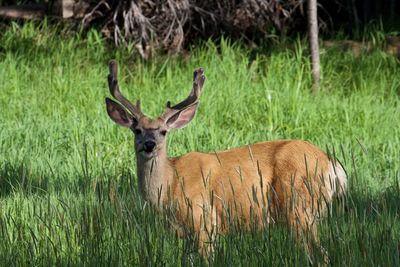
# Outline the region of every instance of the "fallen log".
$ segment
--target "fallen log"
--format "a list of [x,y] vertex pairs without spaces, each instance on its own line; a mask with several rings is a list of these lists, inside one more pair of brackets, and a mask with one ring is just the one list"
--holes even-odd
[[7,19],[20,19],[35,20],[39,20],[43,18],[47,10],[47,4],[27,4],[25,5],[17,5],[0,7],[0,18]]

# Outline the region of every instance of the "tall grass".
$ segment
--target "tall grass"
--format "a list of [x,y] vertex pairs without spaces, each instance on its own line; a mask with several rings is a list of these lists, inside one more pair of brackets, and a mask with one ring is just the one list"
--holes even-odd
[[141,99],[144,112],[155,117],[161,113],[167,100],[179,101],[189,92],[193,68],[204,66],[207,79],[199,110],[195,119],[188,127],[169,135],[169,155],[174,156],[191,151],[216,151],[259,141],[287,138],[308,140],[334,153],[345,165],[351,184],[347,199],[334,203],[326,219],[321,220],[319,230],[322,244],[328,252],[332,264],[349,266],[370,265],[399,265],[400,227],[399,219],[400,201],[399,169],[400,163],[400,117],[399,96],[400,92],[399,61],[379,51],[356,58],[350,53],[330,50],[322,51],[323,82],[321,94],[310,94],[310,71],[305,42],[297,40],[294,50],[264,47],[255,53],[237,43],[222,39],[218,44],[206,42],[193,47],[189,57],[160,57],[150,62],[143,62],[131,53],[108,46],[99,33],[92,31],[84,38],[57,27],[48,27],[45,21],[42,25],[26,24],[3,27],[0,37],[0,229],[0,260],[1,264],[34,265],[96,265],[204,265],[308,265],[304,250],[294,242],[290,232],[286,228],[272,227],[259,232],[241,232],[219,237],[214,257],[206,261],[199,256],[194,241],[189,238],[179,239],[168,228],[167,220],[153,211],[139,195],[137,190],[132,137],[129,132],[115,126],[106,115],[104,97],[108,95],[106,80],[108,59],[117,58],[121,66],[120,81],[122,90],[132,99]]

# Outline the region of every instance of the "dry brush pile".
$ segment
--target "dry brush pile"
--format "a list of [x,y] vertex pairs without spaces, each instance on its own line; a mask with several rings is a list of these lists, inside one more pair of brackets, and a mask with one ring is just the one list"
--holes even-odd
[[180,53],[193,40],[197,38],[208,38],[218,36],[222,33],[235,37],[246,36],[259,36],[269,31],[274,27],[279,29],[290,28],[303,12],[304,0],[216,0],[124,0],[120,1],[112,0],[93,1],[87,0],[81,0],[76,5],[80,12],[76,12],[76,18],[80,18],[84,27],[96,26],[101,28],[103,33],[114,41],[116,45],[123,45],[129,43],[133,43],[142,57],[148,58],[155,49],[161,49],[173,53]]

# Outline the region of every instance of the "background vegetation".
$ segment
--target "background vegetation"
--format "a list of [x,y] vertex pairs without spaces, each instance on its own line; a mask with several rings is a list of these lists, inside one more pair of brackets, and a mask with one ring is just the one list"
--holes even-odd
[[[133,46],[138,53],[145,59],[150,59],[161,50],[170,54],[183,53],[190,50],[190,46],[199,40],[218,39],[223,35],[235,40],[241,39],[242,43],[253,45],[262,43],[266,38],[277,37],[284,38],[288,35],[307,34],[307,1],[303,0],[221,0],[217,1],[209,0],[173,0],[165,1],[143,0],[104,0],[98,1],[84,0],[0,0],[0,21],[21,18],[35,18],[41,21],[45,15],[53,21],[60,21],[69,23],[75,27],[87,31],[94,28],[117,46]],[[336,38],[339,30],[351,39],[363,40],[363,32],[364,28],[381,22],[388,31],[394,31],[394,35],[398,35],[398,31],[400,24],[400,3],[395,0],[318,0],[318,16],[320,36],[327,38]],[[397,48],[400,52],[400,41],[397,41]]]
[[[178,239],[166,226],[166,219],[154,213],[138,195],[131,133],[115,125],[106,115],[104,98],[108,93],[106,81],[108,59],[117,58],[121,64],[121,88],[132,99],[141,98],[144,112],[155,117],[162,111],[167,100],[178,101],[186,95],[191,85],[192,69],[204,66],[207,79],[199,110],[194,121],[185,129],[172,133],[169,140],[169,155],[176,156],[193,150],[214,151],[260,141],[284,138],[306,139],[336,154],[346,167],[350,183],[349,193],[345,200],[334,202],[327,218],[320,222],[321,243],[327,249],[332,265],[359,266],[398,266],[400,262],[400,186],[399,182],[400,150],[399,64],[397,59],[379,50],[355,56],[351,53],[335,49],[323,49],[322,58],[323,81],[319,95],[310,94],[310,69],[305,39],[292,39],[273,48],[263,43],[255,50],[222,38],[214,42],[200,42],[191,48],[190,55],[183,57],[159,57],[150,62],[132,58],[132,45],[124,51],[110,47],[99,32],[91,30],[84,39],[59,27],[50,27],[44,22],[39,25],[32,24],[3,26],[0,36],[0,218],[0,262],[5,265],[52,265],[56,264],[87,265],[216,265],[247,266],[306,265],[308,261],[303,249],[296,244],[287,228],[271,227],[261,232],[237,233],[219,237],[215,257],[202,260],[192,239]],[[370,32],[369,36],[379,41],[380,32]]]

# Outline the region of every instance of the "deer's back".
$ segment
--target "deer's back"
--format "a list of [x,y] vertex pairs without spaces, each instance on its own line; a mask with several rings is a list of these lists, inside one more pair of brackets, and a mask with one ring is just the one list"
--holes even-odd
[[305,201],[305,205],[311,205],[312,199],[319,199],[322,194],[329,196],[329,189],[320,179],[328,175],[330,162],[326,154],[315,146],[305,141],[288,140],[264,142],[213,153],[206,153],[192,152],[173,160],[175,174],[172,194],[182,206],[188,205],[186,200],[190,200],[194,215],[199,216],[204,207],[215,209],[215,216],[220,220],[226,217],[226,213],[239,215],[242,222],[248,223],[252,212],[260,218],[271,211],[284,213],[282,210],[287,208],[294,194],[300,195]]

